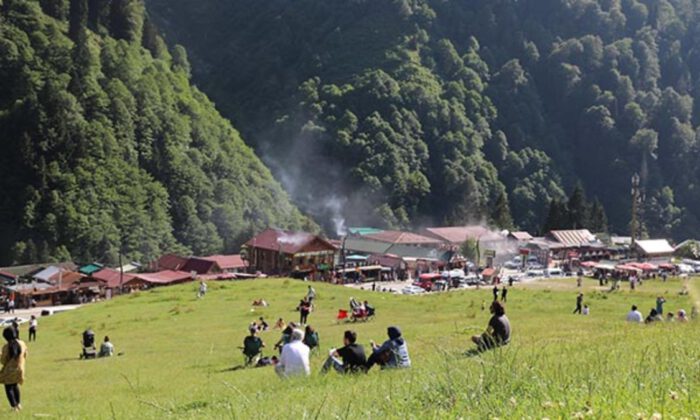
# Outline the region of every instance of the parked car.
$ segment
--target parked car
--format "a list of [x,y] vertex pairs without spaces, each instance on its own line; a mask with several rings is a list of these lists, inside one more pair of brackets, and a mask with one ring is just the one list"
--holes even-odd
[[425,290],[421,287],[413,285],[408,285],[401,289],[401,293],[407,295],[413,295],[425,293]]
[[543,277],[546,275],[545,274],[544,270],[540,269],[531,269],[527,271],[526,275],[529,277]]
[[12,325],[13,321],[15,321],[19,324],[22,324],[28,322],[28,320],[24,318],[16,317],[12,317],[10,318],[0,318],[0,328],[4,328]]
[[687,274],[694,273],[695,271],[695,269],[691,266],[687,264],[678,264],[677,267],[679,273],[683,274]]
[[545,275],[552,277],[561,276],[564,274],[562,270],[558,268],[550,268],[546,270],[545,271]]

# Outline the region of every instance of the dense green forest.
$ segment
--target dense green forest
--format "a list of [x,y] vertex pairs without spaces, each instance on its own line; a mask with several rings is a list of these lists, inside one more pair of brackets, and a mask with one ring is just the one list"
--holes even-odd
[[0,0],[0,192],[0,264],[60,260],[116,262],[120,246],[127,259],[147,261],[165,251],[201,254],[238,251],[240,243],[253,232],[270,225],[296,228],[313,226],[290,202],[280,185],[203,93],[189,85],[191,68],[184,47],[168,48],[147,16],[141,0]]
[[195,80],[270,164],[298,203],[314,215],[330,196],[344,197],[346,213],[352,222],[381,221],[387,226],[401,227],[429,223],[462,223],[469,220],[486,220],[501,227],[516,226],[536,232],[544,228],[573,226],[606,227],[619,233],[628,233],[631,209],[630,178],[635,172],[641,174],[644,232],[679,239],[700,233],[700,172],[696,164],[700,115],[700,3],[690,0],[446,0],[147,0],[147,5],[169,41],[183,43],[191,53]]

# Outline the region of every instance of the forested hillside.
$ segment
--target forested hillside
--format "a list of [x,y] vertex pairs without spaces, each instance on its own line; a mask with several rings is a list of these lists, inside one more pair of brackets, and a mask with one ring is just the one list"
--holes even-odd
[[327,197],[346,197],[349,218],[360,222],[377,217],[390,227],[427,223],[459,223],[482,218],[504,228],[513,224],[534,231],[545,227],[589,226],[604,229],[605,211],[612,230],[626,234],[630,218],[630,177],[638,171],[644,192],[643,221],[649,234],[682,237],[700,234],[700,172],[696,164],[700,115],[700,4],[688,0],[320,0],[147,0],[147,5],[170,41],[184,43],[192,54],[196,80],[271,164],[299,203],[308,209],[323,207]]
[[116,262],[120,246],[127,259],[146,261],[167,250],[198,253],[237,252],[240,244],[254,231],[272,225],[298,228],[309,223],[291,203],[283,190],[234,129],[216,111],[205,95],[188,84],[191,70],[184,47],[176,46],[169,50],[148,18],[141,0],[0,0],[0,192],[0,264],[66,259]]

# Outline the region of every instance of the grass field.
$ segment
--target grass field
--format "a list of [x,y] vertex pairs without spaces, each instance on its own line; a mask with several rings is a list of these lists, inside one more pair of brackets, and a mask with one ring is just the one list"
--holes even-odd
[[[30,344],[27,380],[22,390],[24,411],[20,417],[87,418],[446,418],[650,418],[656,413],[666,418],[697,418],[700,412],[700,331],[696,322],[649,325],[628,325],[623,320],[631,304],[636,303],[646,316],[658,294],[667,296],[666,310],[686,309],[690,314],[692,296],[679,296],[681,281],[646,282],[638,291],[602,292],[591,279],[582,287],[591,310],[590,316],[572,315],[577,291],[573,278],[517,286],[510,290],[507,309],[513,330],[513,341],[507,348],[468,358],[463,352],[470,347],[469,336],[482,331],[489,317],[481,305],[490,301],[491,289],[462,291],[426,296],[397,296],[315,283],[318,307],[308,320],[321,333],[321,352],[312,358],[312,377],[281,381],[270,368],[230,371],[244,360],[239,349],[249,323],[262,314],[271,323],[278,317],[296,321],[295,306],[306,291],[306,282],[273,279],[241,282],[211,283],[207,297],[198,301],[194,284],[135,294],[40,320],[39,341]],[[410,348],[413,368],[394,372],[375,370],[361,376],[318,375],[328,348],[341,345],[342,333],[349,325],[335,323],[335,314],[353,296],[370,300],[377,308],[378,316],[371,322],[352,325],[367,349],[369,340],[384,341],[387,325],[400,325]],[[107,333],[123,356],[89,361],[78,361],[81,332],[90,325],[100,338]],[[269,356],[280,332],[263,332]],[[272,305],[251,311],[251,300],[263,297]]]

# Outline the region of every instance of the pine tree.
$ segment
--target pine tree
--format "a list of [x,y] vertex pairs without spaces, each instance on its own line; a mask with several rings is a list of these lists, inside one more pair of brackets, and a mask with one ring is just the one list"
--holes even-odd
[[102,34],[106,34],[104,29],[109,26],[110,13],[112,0],[88,0],[88,27],[94,31]]
[[568,212],[568,227],[572,229],[581,229],[586,228],[589,224],[589,214],[590,212],[583,188],[580,183],[577,183],[572,191],[567,204]]
[[510,229],[513,227],[513,223],[507,197],[505,191],[501,191],[497,199],[491,216],[493,224],[497,227],[501,229]]
[[590,210],[590,220],[588,225],[589,229],[596,233],[604,233],[608,231],[608,223],[607,218],[604,207],[597,197],[594,200]]
[[73,42],[77,44],[85,41],[86,37],[87,20],[88,14],[87,0],[70,0],[69,17],[69,32],[68,30],[69,37]]
[[40,5],[43,11],[50,16],[56,19],[61,20],[65,19],[67,12],[67,4],[66,0],[40,0]]
[[565,229],[568,228],[569,215],[565,204],[557,199],[551,199],[548,214],[544,225],[542,229],[543,233],[553,230]]
[[154,58],[161,58],[164,54],[166,49],[164,44],[158,33],[158,31],[156,27],[146,15],[144,20],[142,42],[142,46],[151,52]]
[[140,0],[111,0],[110,17],[110,32],[113,37],[130,41],[136,41],[141,39],[143,23],[143,5]]

